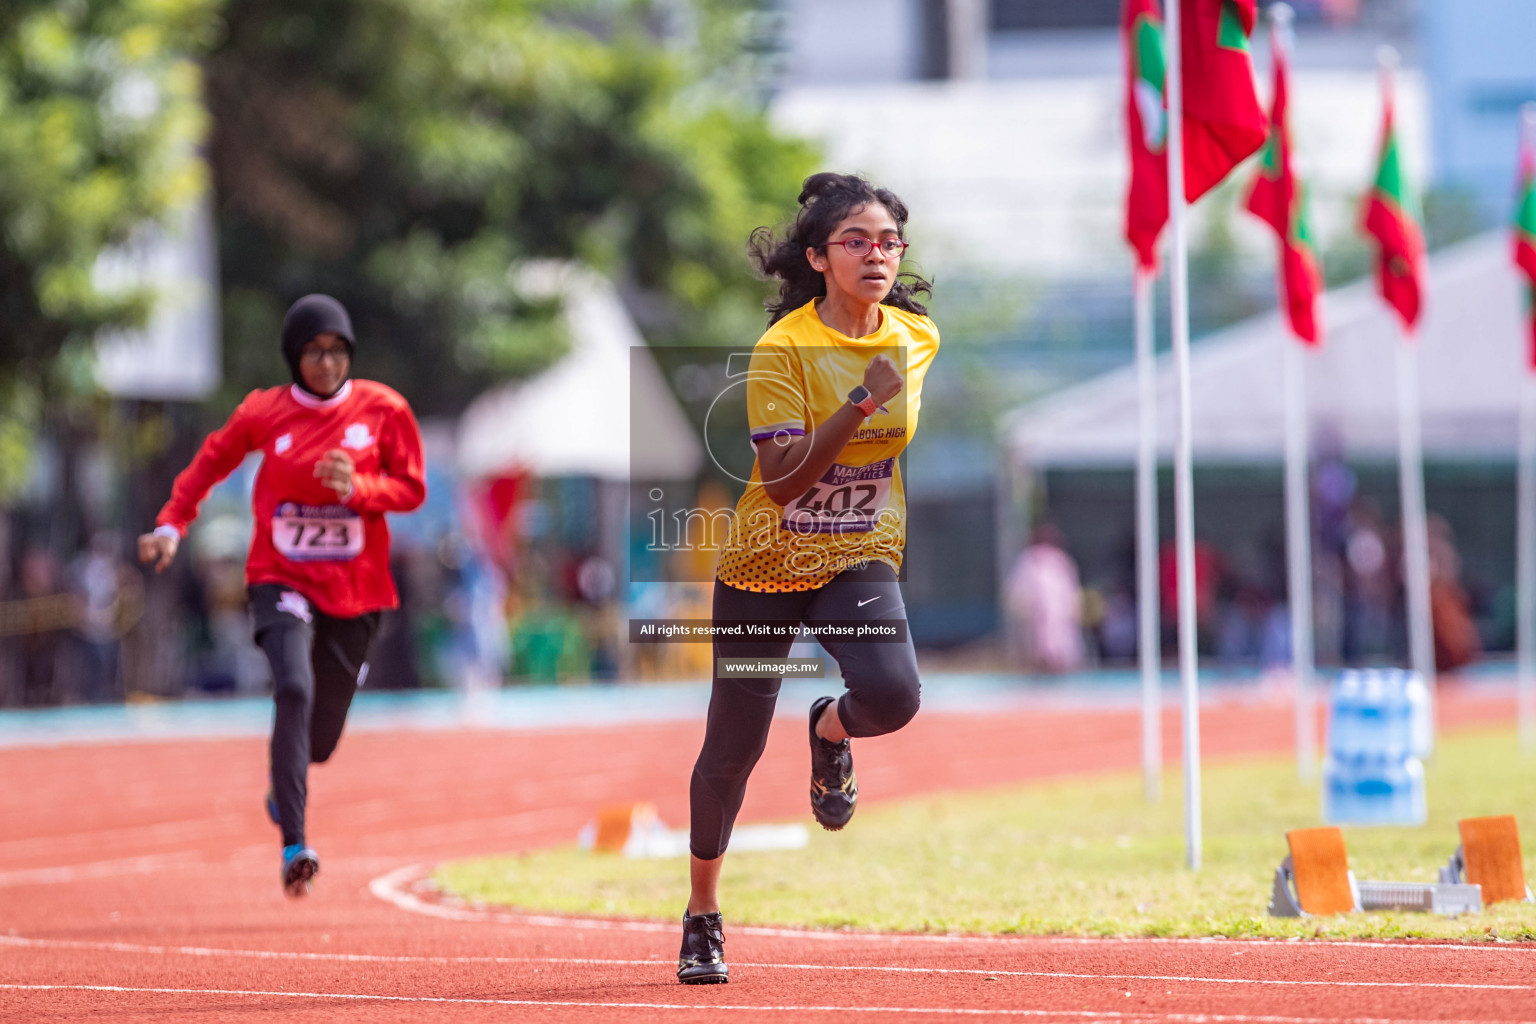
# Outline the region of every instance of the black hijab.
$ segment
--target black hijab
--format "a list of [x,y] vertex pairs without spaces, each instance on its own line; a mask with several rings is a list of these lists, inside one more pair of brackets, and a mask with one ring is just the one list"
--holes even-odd
[[[294,383],[304,390],[313,394],[305,384],[300,369],[300,358],[305,345],[317,335],[328,332],[335,333],[347,342],[349,357],[355,356],[355,340],[351,321],[346,309],[338,300],[323,294],[311,294],[298,299],[286,313],[282,330],[281,345],[282,354],[290,369]],[[328,395],[315,395],[319,398],[328,398]]]

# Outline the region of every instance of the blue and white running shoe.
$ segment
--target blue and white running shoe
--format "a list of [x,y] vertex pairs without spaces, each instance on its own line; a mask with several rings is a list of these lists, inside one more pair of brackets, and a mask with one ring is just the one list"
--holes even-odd
[[285,893],[292,898],[297,898],[305,895],[310,891],[312,878],[319,872],[319,862],[316,852],[300,843],[283,847],[281,877]]

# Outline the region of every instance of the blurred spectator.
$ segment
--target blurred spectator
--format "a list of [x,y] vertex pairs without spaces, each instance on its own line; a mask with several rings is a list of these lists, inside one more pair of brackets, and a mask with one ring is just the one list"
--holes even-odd
[[1084,655],[1081,626],[1082,592],[1077,565],[1064,549],[1062,534],[1052,523],[1042,523],[1034,529],[1031,542],[1021,553],[1009,578],[1007,589],[1008,612],[1016,635],[1022,640],[1022,654],[1026,669],[1049,672],[1067,672],[1081,667]]
[[1388,657],[1392,653],[1393,615],[1398,582],[1394,577],[1379,505],[1372,499],[1362,497],[1354,503],[1349,516],[1344,550],[1345,578],[1344,582],[1345,606],[1343,656],[1347,664],[1361,664]]
[[1132,661],[1138,656],[1138,622],[1136,604],[1133,596],[1124,586],[1116,585],[1108,590],[1103,602],[1103,611],[1098,630],[1100,653],[1104,661]]
[[[1225,572],[1223,559],[1218,551],[1206,541],[1196,540],[1193,551],[1198,642],[1201,650],[1211,650],[1218,624],[1218,594]],[[1159,585],[1164,646],[1170,650],[1177,651],[1179,603],[1176,542],[1170,540],[1163,545],[1159,558]]]
[[1428,521],[1431,614],[1434,640],[1435,667],[1439,671],[1449,671],[1472,662],[1481,651],[1480,638],[1470,612],[1468,595],[1461,583],[1461,560],[1451,528],[1443,517],[1432,513]]
[[1357,491],[1357,477],[1343,460],[1342,443],[1334,432],[1326,429],[1320,432],[1317,461],[1312,480],[1312,505],[1316,519],[1313,550],[1314,592],[1314,648],[1316,661],[1321,664],[1336,664],[1345,658],[1347,551],[1349,531],[1349,512]]
[[1220,611],[1220,623],[1216,640],[1216,655],[1221,661],[1233,665],[1256,665],[1266,667],[1290,664],[1289,612],[1285,605],[1275,600],[1262,587],[1245,582],[1236,588],[1235,597]]
[[119,636],[129,614],[128,607],[139,584],[139,574],[120,557],[120,537],[115,531],[101,530],[92,535],[89,546],[74,559],[66,574],[70,591],[76,599],[74,628],[78,651],[75,685],[79,699],[92,703],[119,699],[123,696],[119,666]]
[[19,646],[21,669],[21,701],[24,706],[55,705],[63,699],[58,687],[57,670],[64,627],[71,617],[60,612],[67,605],[53,599],[63,596],[60,565],[53,552],[45,548],[30,548],[21,559],[21,596],[27,603],[27,621],[23,623]]

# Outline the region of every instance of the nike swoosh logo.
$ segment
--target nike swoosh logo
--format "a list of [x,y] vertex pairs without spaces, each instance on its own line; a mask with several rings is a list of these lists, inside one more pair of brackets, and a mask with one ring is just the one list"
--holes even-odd
[[874,601],[879,600],[882,595],[876,595],[878,596],[857,602],[857,607],[862,607]]

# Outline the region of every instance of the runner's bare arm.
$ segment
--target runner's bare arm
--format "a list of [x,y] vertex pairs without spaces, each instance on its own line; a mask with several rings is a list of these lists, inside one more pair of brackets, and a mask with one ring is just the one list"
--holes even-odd
[[[765,492],[772,501],[782,506],[793,501],[819,480],[836,461],[865,418],[860,410],[845,402],[835,413],[804,436],[792,437],[765,439],[755,445],[759,470]],[[901,391],[903,382],[895,362],[882,353],[872,358],[865,371],[863,382],[877,405],[883,405]]]

